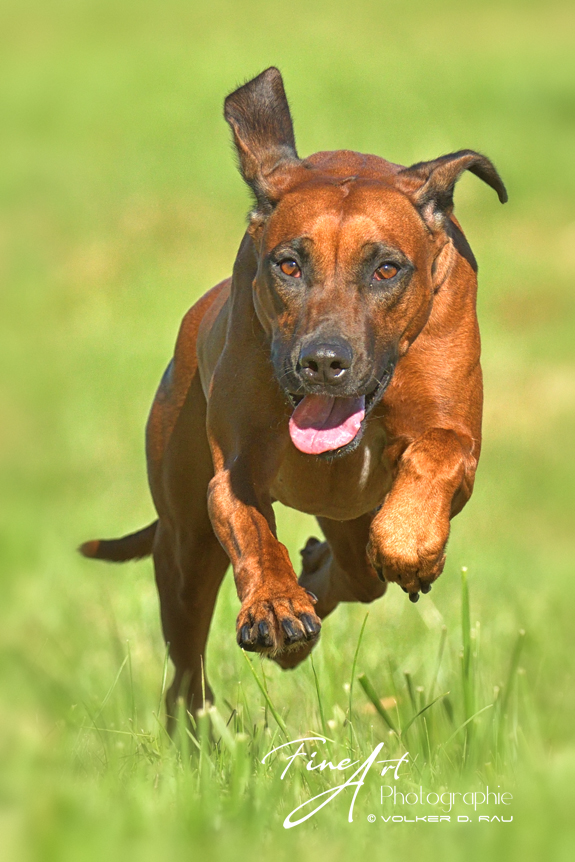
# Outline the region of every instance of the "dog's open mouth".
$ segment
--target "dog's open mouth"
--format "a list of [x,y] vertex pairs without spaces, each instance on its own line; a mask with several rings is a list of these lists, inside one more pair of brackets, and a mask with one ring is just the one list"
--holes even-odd
[[289,421],[290,436],[296,448],[305,453],[316,455],[338,449],[349,444],[357,436],[365,415],[365,396],[355,397],[336,397],[325,395],[306,395],[296,407]]
[[390,364],[376,388],[366,395],[346,397],[321,394],[294,395],[290,393],[289,398],[295,408],[289,422],[289,430],[292,441],[298,450],[307,454],[319,455],[341,449],[350,445],[360,433],[366,415],[384,393],[393,373],[393,364]]

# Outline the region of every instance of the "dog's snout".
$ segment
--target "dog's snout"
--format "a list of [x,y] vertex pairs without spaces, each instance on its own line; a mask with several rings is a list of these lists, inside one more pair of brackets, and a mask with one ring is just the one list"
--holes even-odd
[[326,341],[314,341],[305,345],[300,352],[299,361],[300,376],[307,382],[314,384],[323,384],[338,386],[346,382],[353,359],[353,353],[349,344],[342,339]]

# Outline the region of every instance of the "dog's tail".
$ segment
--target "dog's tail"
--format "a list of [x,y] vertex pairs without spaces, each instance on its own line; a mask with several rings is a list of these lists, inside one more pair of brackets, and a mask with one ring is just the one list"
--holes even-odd
[[123,562],[134,559],[140,559],[151,554],[158,522],[157,520],[141,530],[118,539],[108,540],[91,540],[82,544],[78,549],[83,556],[112,562]]

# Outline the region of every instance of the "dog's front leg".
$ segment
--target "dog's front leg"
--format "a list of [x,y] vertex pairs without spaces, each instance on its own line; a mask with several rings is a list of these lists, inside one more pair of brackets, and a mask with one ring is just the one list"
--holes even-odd
[[382,506],[372,522],[367,555],[383,580],[396,582],[409,594],[412,601],[417,601],[419,591],[428,592],[432,583],[442,573],[445,562],[445,547],[449,536],[450,518],[461,509],[471,494],[476,464],[471,439],[448,429],[431,429],[407,446],[399,461],[395,481]]
[[299,585],[286,548],[276,537],[275,519],[266,480],[270,465],[259,446],[257,451],[243,453],[223,462],[210,483],[208,498],[210,516],[214,530],[231,561],[241,607],[237,620],[237,640],[242,649],[267,653],[272,655],[301,646],[303,642],[316,640],[322,624],[314,611],[314,597]]

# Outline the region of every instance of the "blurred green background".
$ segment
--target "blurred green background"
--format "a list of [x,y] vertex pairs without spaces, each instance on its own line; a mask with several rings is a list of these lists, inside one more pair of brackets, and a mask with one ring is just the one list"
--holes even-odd
[[[360,851],[391,859],[404,852],[425,852],[428,858],[572,858],[575,763],[574,515],[575,507],[575,8],[571,2],[453,2],[214,0],[208,3],[178,0],[56,0],[50,3],[3,0],[0,29],[0,333],[0,448],[3,515],[0,526],[2,672],[0,726],[0,837],[4,859],[187,859],[197,852],[218,860],[263,852],[308,859],[327,849],[335,860]],[[479,262],[479,309],[485,378],[484,447],[473,500],[453,524],[446,570],[432,594],[414,607],[395,589],[370,610],[359,665],[385,690],[382,667],[390,660],[417,676],[446,624],[456,668],[461,640],[459,570],[468,566],[474,631],[481,640],[481,690],[486,698],[506,675],[518,629],[527,631],[519,669],[527,697],[517,705],[517,755],[496,767],[517,798],[513,825],[435,830],[350,826],[345,806],[287,834],[283,829],[282,787],[256,776],[234,808],[226,807],[226,771],[217,757],[210,761],[218,797],[191,783],[178,793],[181,763],[159,728],[164,653],[150,561],[115,568],[82,561],[73,548],[88,537],[121,535],[154,518],[144,473],[143,430],[152,396],[172,351],[181,316],[197,297],[230,272],[250,200],[234,165],[221,103],[228,91],[273,63],[283,71],[300,154],[339,147],[373,152],[405,165],[468,146],[492,157],[507,185],[511,202],[502,208],[491,190],[468,174],[458,184],[455,209]],[[271,732],[259,690],[235,643],[233,623],[238,606],[229,575],[222,590],[209,648],[210,679],[226,721],[240,680],[266,734]],[[365,608],[345,605],[326,624],[315,662],[334,727],[346,708],[345,690]],[[268,663],[264,669],[276,708],[286,717],[293,737],[319,729],[315,684],[309,664],[288,675]],[[315,526],[310,518],[282,510],[279,527],[293,558]],[[361,723],[375,719],[356,693]],[[449,762],[444,782],[460,774],[457,763]]]

